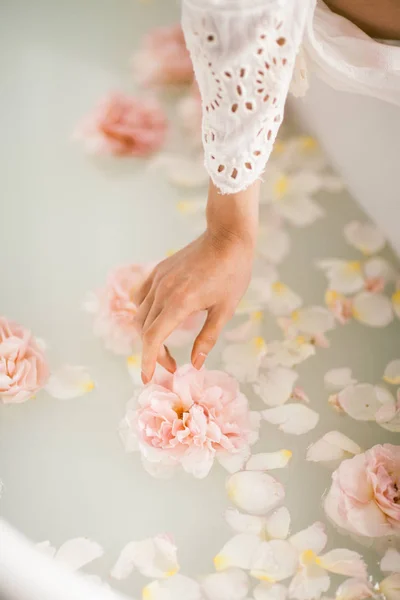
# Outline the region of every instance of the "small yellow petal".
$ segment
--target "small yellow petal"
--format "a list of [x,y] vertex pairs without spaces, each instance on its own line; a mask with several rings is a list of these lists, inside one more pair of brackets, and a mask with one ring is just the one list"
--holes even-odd
[[252,321],[259,322],[263,320],[263,312],[261,311],[254,311],[251,315],[251,317]]
[[286,458],[290,460],[293,454],[291,450],[285,449],[281,451],[282,455]]
[[87,393],[93,390],[95,386],[95,385],[93,381],[88,381],[82,385],[82,388],[85,393]]
[[264,351],[266,348],[266,344],[265,340],[261,337],[257,337],[255,338],[254,338],[253,342],[257,351]]
[[306,343],[307,343],[307,339],[304,336],[300,335],[296,337],[295,340],[297,343],[297,344],[301,346],[302,345]]
[[383,376],[383,380],[388,383],[392,385],[396,385],[400,384],[400,377],[396,377],[392,378],[387,376]]
[[287,290],[287,286],[283,283],[279,281],[277,281],[273,283],[271,287],[273,291],[277,294],[282,294]]
[[227,485],[227,493],[229,498],[233,501],[235,500],[236,492],[236,488],[234,484],[230,481]]
[[176,206],[179,213],[186,214],[190,213],[192,206],[191,208],[191,203],[187,201],[179,201]]
[[338,300],[340,299],[341,295],[337,292],[334,290],[332,290],[328,289],[325,294],[325,302],[328,306],[334,303]]
[[262,571],[252,570],[251,575],[255,578],[261,581],[264,581],[271,584],[275,584],[276,580],[268,575]]
[[225,556],[219,554],[215,556],[213,561],[215,566],[216,570],[223,570],[229,566],[229,562]]
[[292,321],[295,322],[299,320],[300,314],[298,310],[292,312],[291,317]]
[[273,153],[276,154],[282,154],[285,148],[285,143],[280,140],[276,140],[273,147]]
[[135,354],[137,355],[132,355],[127,358],[127,362],[128,366],[135,367],[141,366],[140,365],[141,358],[139,354]]
[[309,549],[307,549],[301,553],[300,558],[301,563],[304,565],[316,564],[318,559],[317,555],[316,554],[313,550]]
[[361,265],[360,261],[348,261],[346,265],[346,271],[352,273],[356,273],[361,271]]
[[142,600],[151,600],[151,599],[153,595],[151,591],[149,584],[148,586],[145,586],[142,590]]
[[171,569],[171,570],[165,573],[165,577],[171,577],[178,573],[179,569],[179,567],[174,568],[176,569]]
[[400,290],[397,290],[392,296],[392,300],[393,304],[400,305]]
[[361,316],[360,313],[356,308],[352,307],[351,312],[352,316],[359,321]]
[[166,256],[169,257],[170,257],[174,255],[177,251],[176,249],[169,249],[168,251],[167,249]]
[[273,187],[273,189],[274,193],[278,200],[282,199],[285,194],[287,193],[289,185],[289,180],[287,176],[283,175],[278,178]]
[[301,147],[302,149],[307,151],[314,150],[318,147],[318,143],[316,139],[311,136],[302,136],[301,143]]

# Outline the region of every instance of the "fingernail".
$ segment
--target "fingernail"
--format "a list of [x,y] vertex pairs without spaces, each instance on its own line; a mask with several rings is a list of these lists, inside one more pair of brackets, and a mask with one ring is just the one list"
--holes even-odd
[[194,367],[198,370],[200,370],[204,364],[207,355],[204,353],[200,352],[197,356],[193,364]]
[[150,379],[142,370],[141,373],[141,378],[144,385],[148,384],[150,380]]

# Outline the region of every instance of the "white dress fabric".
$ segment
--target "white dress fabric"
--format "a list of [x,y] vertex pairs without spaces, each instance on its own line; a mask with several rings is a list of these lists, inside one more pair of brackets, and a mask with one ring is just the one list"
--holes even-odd
[[333,13],[324,3],[313,0],[183,0],[183,26],[188,47],[190,51],[203,102],[203,139],[206,167],[213,181],[222,193],[234,193],[246,188],[262,174],[272,149],[283,115],[287,95],[291,81],[294,95],[303,95],[307,88],[307,69],[310,68],[335,88],[371,96],[400,105],[400,48],[375,41],[348,20]]

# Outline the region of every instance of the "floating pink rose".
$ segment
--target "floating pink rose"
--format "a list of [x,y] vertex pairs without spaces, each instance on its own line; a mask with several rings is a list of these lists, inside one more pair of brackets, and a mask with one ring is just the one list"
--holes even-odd
[[377,537],[400,534],[400,446],[385,444],[375,446],[364,453],[342,462],[340,466],[333,474],[333,482],[325,501],[325,510],[328,516],[340,527],[353,533],[369,537]]
[[96,154],[109,154],[121,156],[146,157],[159,150],[162,146],[165,140],[167,128],[167,120],[162,108],[154,98],[139,99],[118,93],[114,93],[103,99],[93,113],[84,120],[75,133],[75,137],[84,141],[87,151]]
[[151,271],[151,267],[139,264],[132,264],[118,267],[111,271],[107,278],[105,287],[90,295],[85,305],[86,310],[94,314],[94,333],[104,340],[106,348],[118,354],[128,355],[140,347],[140,336],[135,325],[135,318],[138,308],[134,299],[136,293]]
[[[135,299],[136,294],[152,270],[152,265],[132,264],[115,268],[108,275],[105,286],[89,296],[84,306],[86,310],[94,315],[94,333],[105,341],[105,347],[117,354],[127,355],[140,351],[141,345],[141,340],[135,323],[135,319],[138,309]],[[200,329],[204,321],[204,313],[197,313],[188,317],[170,336],[165,342],[170,346],[181,346],[194,341],[196,334]]]
[[174,84],[187,84],[193,82],[194,76],[192,62],[185,41],[181,26],[179,25],[156,28],[149,32],[145,38],[142,47],[133,57],[133,67],[136,80],[142,85],[151,86],[162,86]]
[[[173,375],[161,369],[157,372],[153,382],[146,386],[135,401],[135,406],[129,408],[122,427],[128,427],[136,439],[146,468],[153,474],[163,475],[179,464],[188,472],[199,478],[205,478],[212,466],[214,458],[219,458],[223,465],[228,456],[248,458],[248,446],[253,440],[251,421],[247,398],[241,393],[237,381],[230,376],[220,371],[195,370],[191,365],[185,365]],[[127,442],[126,430],[123,436]]]
[[49,370],[45,356],[30,332],[21,326],[0,316],[0,397],[4,403],[20,403],[29,399],[45,385],[49,376]]

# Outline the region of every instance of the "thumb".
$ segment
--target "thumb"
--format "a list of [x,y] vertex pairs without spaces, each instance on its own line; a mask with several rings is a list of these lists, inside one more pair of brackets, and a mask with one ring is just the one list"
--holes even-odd
[[206,320],[194,343],[193,347],[191,360],[194,367],[199,370],[201,369],[209,353],[215,345],[222,330],[227,320],[227,319],[221,310],[210,309]]

